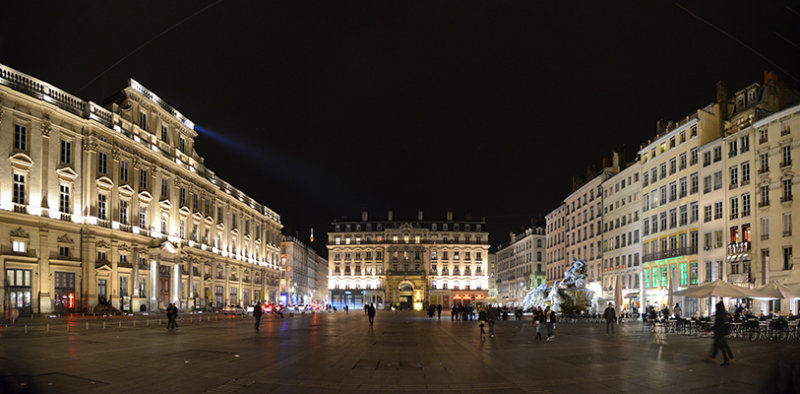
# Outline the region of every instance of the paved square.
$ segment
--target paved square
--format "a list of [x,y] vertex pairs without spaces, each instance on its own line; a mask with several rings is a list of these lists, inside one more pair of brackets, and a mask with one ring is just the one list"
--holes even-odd
[[529,320],[497,322],[497,337],[480,340],[477,322],[452,322],[447,314],[439,321],[414,312],[379,312],[372,328],[361,311],[285,316],[265,315],[260,332],[254,330],[252,317],[206,321],[186,315],[178,331],[166,331],[164,323],[142,317],[120,319],[74,318],[67,333],[67,319],[21,319],[14,327],[0,329],[0,388],[9,392],[292,392],[595,392],[799,392],[800,382],[800,344],[796,342],[757,342],[730,340],[736,359],[730,368],[702,362],[710,347],[711,338],[670,335],[665,346],[654,345],[639,323],[625,323],[617,327],[617,336],[606,336],[604,324],[557,324],[556,340],[550,343],[534,341],[535,332]]

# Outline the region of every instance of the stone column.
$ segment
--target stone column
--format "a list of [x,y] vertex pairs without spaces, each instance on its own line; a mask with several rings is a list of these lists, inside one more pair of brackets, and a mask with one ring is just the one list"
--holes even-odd
[[83,274],[81,281],[81,293],[83,309],[87,312],[92,312],[93,307],[97,304],[96,262],[97,258],[97,250],[96,245],[97,239],[93,236],[85,236],[82,241],[82,252]]
[[139,311],[140,307],[140,303],[139,296],[140,298],[139,287],[139,255],[140,251],[138,248],[134,248],[133,254],[132,271],[132,281],[133,286],[131,294],[131,311],[134,312]]
[[194,291],[193,287],[194,283],[194,258],[190,258],[188,261],[188,290],[187,288],[188,296],[188,304],[190,309],[195,307],[194,300]]
[[157,256],[150,255],[148,263],[149,267],[149,278],[150,282],[147,286],[150,288],[149,295],[149,305],[148,310],[157,310],[158,306],[158,302],[157,298],[159,281],[159,264],[156,260]]
[[181,303],[180,296],[181,298],[180,290],[180,286],[182,279],[181,269],[180,268],[181,266],[179,262],[175,262],[172,266],[171,280],[172,284],[171,283],[170,299],[177,307],[181,307]]
[[119,271],[118,267],[119,259],[119,242],[116,240],[112,240],[110,250],[110,258],[112,270],[108,286],[110,287],[107,292],[111,305],[117,309],[121,309],[122,305],[120,304],[119,295],[117,291],[119,288]]
[[42,198],[41,203],[42,211],[42,215],[49,215],[48,209],[49,207],[48,200],[48,192],[49,190],[48,175],[50,169],[49,162],[49,143],[51,131],[51,125],[49,120],[49,116],[45,114],[41,123],[42,144],[41,183],[41,190]]
[[44,227],[39,227],[39,234],[40,238],[39,243],[39,258],[38,281],[39,299],[38,297],[39,313],[51,313],[53,310],[53,304],[50,291],[53,287],[49,260],[50,256],[49,237],[49,230]]

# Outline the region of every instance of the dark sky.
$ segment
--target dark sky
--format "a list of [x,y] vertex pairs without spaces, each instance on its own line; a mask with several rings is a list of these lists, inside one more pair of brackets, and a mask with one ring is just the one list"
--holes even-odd
[[[383,217],[390,208],[397,216],[414,217],[420,208],[428,218],[441,217],[450,209],[459,217],[487,218],[493,246],[504,241],[509,233],[552,210],[570,190],[572,175],[580,175],[623,144],[632,152],[654,133],[657,119],[677,120],[715,99],[715,81],[724,79],[732,91],[763,79],[762,70],[773,69],[790,86],[798,86],[800,66],[800,5],[780,2],[585,2],[387,2],[248,2],[229,0],[197,2],[105,2],[16,2],[5,4],[0,20],[0,62],[84,98],[99,102],[122,88],[132,76],[202,127],[224,139],[200,135],[197,149],[216,174],[281,214],[286,234],[306,234],[313,225],[318,249],[324,250],[325,232],[333,218],[360,218],[360,210],[369,209],[372,218]],[[681,7],[716,26],[720,31],[699,20]]]

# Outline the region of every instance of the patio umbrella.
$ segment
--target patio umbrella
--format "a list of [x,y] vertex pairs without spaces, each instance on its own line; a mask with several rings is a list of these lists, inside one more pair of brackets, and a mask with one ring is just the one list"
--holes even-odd
[[619,316],[620,314],[623,300],[622,297],[622,293],[621,276],[618,275],[616,278],[615,285],[615,303],[616,315]]
[[765,299],[788,299],[800,297],[800,288],[792,289],[784,285],[772,282],[759,287],[750,291],[752,295],[752,298]]
[[750,298],[751,297],[749,290],[736,286],[732,285],[720,280],[710,282],[673,293],[674,296],[682,296],[699,298],[710,297],[722,297],[745,298]]

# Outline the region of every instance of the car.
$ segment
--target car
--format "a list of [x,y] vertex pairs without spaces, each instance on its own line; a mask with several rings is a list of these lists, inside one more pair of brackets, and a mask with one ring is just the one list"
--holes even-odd
[[229,305],[224,307],[223,306],[222,313],[225,314],[240,315],[245,314],[245,309],[238,305]]

